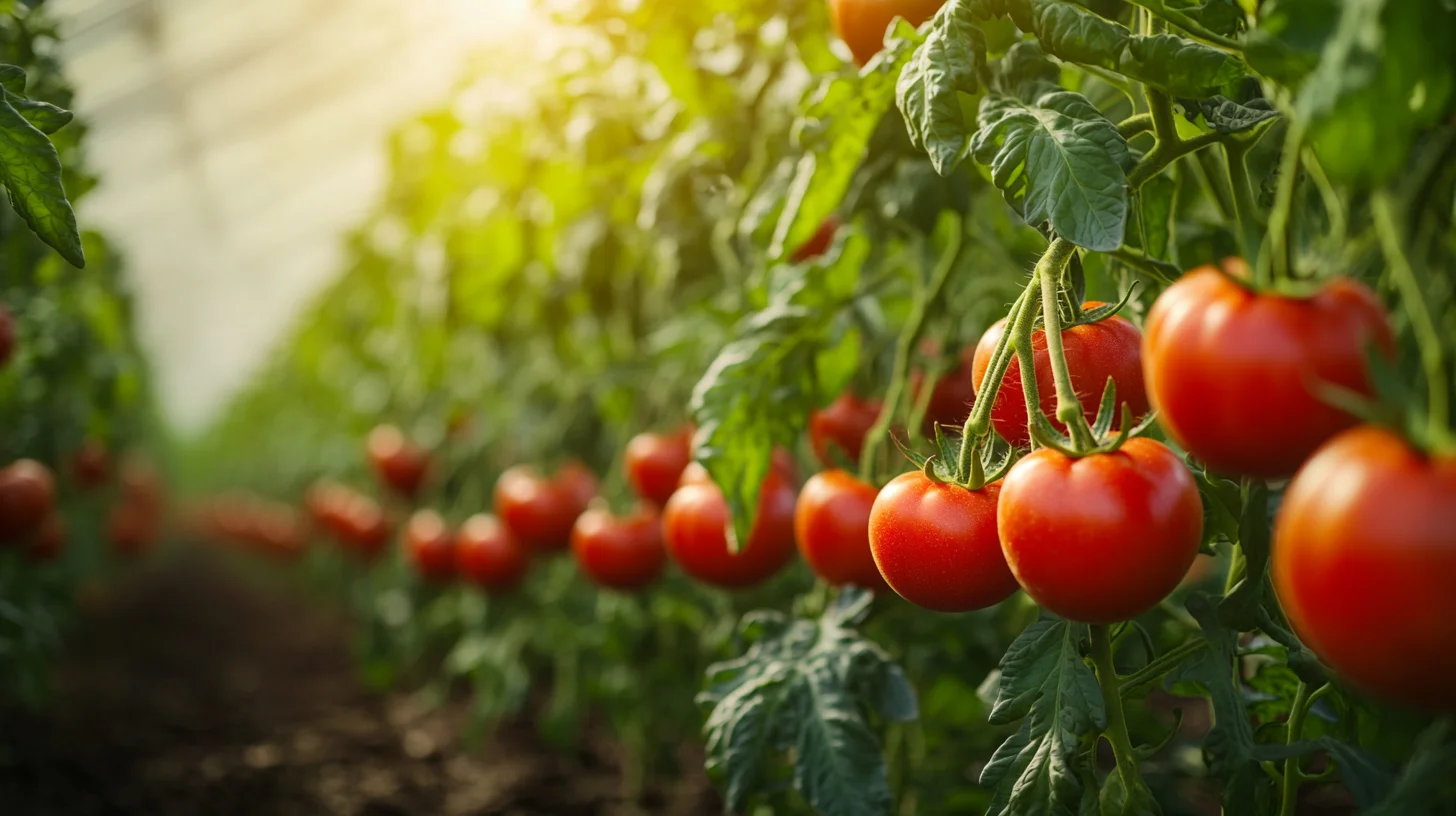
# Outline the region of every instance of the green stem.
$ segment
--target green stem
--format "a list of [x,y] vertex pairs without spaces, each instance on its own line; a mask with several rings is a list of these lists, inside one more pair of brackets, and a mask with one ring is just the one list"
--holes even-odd
[[1447,374],[1441,336],[1432,317],[1413,269],[1404,251],[1402,237],[1395,221],[1394,206],[1387,192],[1380,190],[1371,196],[1371,209],[1376,230],[1393,278],[1409,313],[1427,381],[1428,394],[1427,441],[1432,444],[1448,445],[1450,410],[1449,401],[1450,385]]
[[1227,221],[1236,219],[1233,194],[1223,167],[1219,165],[1215,154],[1211,152],[1200,152],[1195,155],[1193,164],[1197,169],[1200,179],[1218,208],[1220,217]]
[[[1301,680],[1297,687],[1288,723],[1286,745],[1293,745],[1301,739],[1304,723],[1309,710],[1315,700],[1329,690],[1330,686],[1327,684],[1311,695],[1307,684]],[[1291,756],[1286,759],[1283,774],[1280,816],[1294,816],[1299,787],[1306,778],[1301,770],[1298,756]]]
[[1116,762],[1117,771],[1129,798],[1142,784],[1138,773],[1136,756],[1125,719],[1107,625],[1091,625],[1090,630],[1091,657],[1102,694],[1108,726],[1102,734],[1111,744]]
[[1228,142],[1223,134],[1211,131],[1186,140],[1177,139],[1176,134],[1172,140],[1164,141],[1160,139],[1148,153],[1141,159],[1128,176],[1128,184],[1134,192],[1150,179],[1155,176],[1176,160],[1215,143]]
[[1159,143],[1165,143],[1171,146],[1176,146],[1180,140],[1177,130],[1175,114],[1171,98],[1166,93],[1150,86],[1145,86],[1144,90],[1152,120],[1152,130]]
[[1150,113],[1139,113],[1128,117],[1117,125],[1118,134],[1128,141],[1137,135],[1153,130],[1153,120]]
[[1305,149],[1303,157],[1303,164],[1311,180],[1315,183],[1330,222],[1329,246],[1343,248],[1346,242],[1347,218],[1344,205],[1313,150]]
[[1145,4],[1148,0],[1132,0],[1136,4],[1143,7],[1150,15],[1154,15],[1183,29],[1192,37],[1237,53],[1242,53],[1242,46],[1238,41],[1209,29],[1180,10],[1161,3],[1157,4],[1156,8]]
[[1269,251],[1267,256],[1261,253],[1258,266],[1264,279],[1269,280],[1271,276],[1263,274],[1263,270],[1272,270],[1272,281],[1288,280],[1290,276],[1290,229],[1294,191],[1297,179],[1303,140],[1303,126],[1295,120],[1290,125],[1286,134],[1280,165],[1275,200],[1271,211],[1267,236]]
[[[1072,385],[1063,347],[1060,316],[1057,302],[1060,273],[1076,248],[1069,242],[1059,238],[1052,245],[1039,263],[1035,274],[1040,278],[1043,319],[1049,362],[1051,366],[1057,395],[1056,417],[1068,428],[1075,450],[1087,450],[1095,446],[1092,433],[1086,422],[1083,408]],[[1035,371],[1024,371],[1022,380],[1035,379]]]
[[987,372],[982,381],[972,410],[963,428],[963,441],[982,436],[989,430],[992,407],[1011,359],[1012,342],[1016,329],[1023,319],[1027,302],[1033,298],[1037,280],[1033,277],[1027,287],[1013,304],[1008,314],[1007,325],[998,341],[990,359]]
[[1246,164],[1246,156],[1250,146],[1238,141],[1225,142],[1225,152],[1229,183],[1233,196],[1234,212],[1238,222],[1240,237],[1246,259],[1257,262],[1257,255],[1260,245],[1259,234],[1260,222],[1257,205],[1254,199],[1252,185]]
[[1164,283],[1171,283],[1181,275],[1181,270],[1175,265],[1149,257],[1141,250],[1127,246],[1123,246],[1107,254]]
[[1176,647],[1151,661],[1140,669],[1129,675],[1120,679],[1119,686],[1120,692],[1125,695],[1133,693],[1139,686],[1160,678],[1169,673],[1188,657],[1206,647],[1208,642],[1201,636],[1181,643]]

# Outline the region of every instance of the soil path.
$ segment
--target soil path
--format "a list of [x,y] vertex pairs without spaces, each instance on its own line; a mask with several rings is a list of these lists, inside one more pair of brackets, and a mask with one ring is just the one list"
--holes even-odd
[[[620,778],[608,743],[564,755],[541,744],[528,723],[508,724],[480,750],[467,752],[457,739],[463,717],[462,705],[425,712],[404,696],[376,696],[362,687],[350,659],[346,624],[308,599],[243,577],[204,556],[191,554],[138,575],[89,609],[57,674],[54,704],[43,714],[0,716],[0,815],[23,816],[465,816],[469,814],[631,814],[645,811],[622,801]],[[722,812],[704,778],[697,772],[649,800],[647,812],[681,814]]]

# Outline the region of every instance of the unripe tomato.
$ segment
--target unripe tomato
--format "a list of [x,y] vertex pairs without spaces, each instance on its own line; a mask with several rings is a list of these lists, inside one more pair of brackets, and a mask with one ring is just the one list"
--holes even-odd
[[878,490],[844,470],[830,470],[812,476],[800,491],[794,515],[795,538],[801,555],[815,573],[829,583],[837,586],[850,584],[874,590],[884,589],[885,582],[876,566],[869,544],[869,518]]
[[830,452],[831,445],[839,447],[850,462],[858,462],[866,437],[878,420],[882,406],[878,401],[863,400],[846,390],[828,407],[810,412],[809,431],[812,446],[820,462],[832,468],[837,462]]
[[[922,425],[923,432],[927,438],[933,438],[935,424],[958,429],[963,427],[971,412],[976,390],[974,375],[974,357],[977,350],[973,347],[967,347],[961,351],[958,367],[937,379],[927,403]],[[910,384],[912,397],[918,402],[925,378],[923,371],[912,371]]]
[[571,529],[596,487],[595,478],[580,465],[569,465],[563,468],[557,479],[546,479],[533,469],[525,466],[512,467],[500,475],[494,490],[495,513],[516,539],[531,549],[553,551],[569,547]]
[[827,252],[840,225],[837,217],[831,216],[824,220],[813,235],[795,250],[789,258],[792,263],[799,263],[816,258]]
[[454,543],[450,532],[441,516],[433,510],[423,509],[413,514],[406,526],[404,538],[407,556],[418,574],[427,580],[442,581],[449,579],[454,571],[455,560]]
[[0,470],[0,540],[13,540],[27,535],[38,528],[53,511],[55,499],[54,479],[49,469],[41,463],[28,459],[20,459]]
[[458,532],[455,543],[455,567],[461,577],[482,589],[501,592],[511,590],[519,585],[529,566],[529,553],[495,517],[487,514],[476,514],[467,519]]
[[109,477],[110,467],[108,452],[104,445],[93,439],[87,439],[75,453],[72,462],[72,473],[77,484],[84,488],[94,488],[104,485]]
[[644,508],[624,517],[616,517],[606,508],[593,508],[586,511],[578,518],[572,532],[571,547],[578,566],[595,582],[601,586],[626,592],[640,590],[655,580],[661,572],[665,559],[661,519],[656,511]]
[[371,465],[380,481],[394,492],[406,498],[415,498],[428,475],[429,457],[427,453],[405,437],[399,429],[392,425],[380,425],[372,430],[367,441],[367,451]]
[[780,467],[772,467],[761,485],[756,517],[747,540],[736,554],[730,551],[728,541],[730,518],[728,505],[720,489],[708,479],[688,481],[674,493],[663,511],[664,534],[669,554],[686,573],[704,583],[727,589],[741,589],[760,583],[779,571],[792,559],[795,547],[793,521],[796,492],[790,480]]
[[1389,430],[1364,426],[1342,432],[1320,448],[1289,483],[1276,518],[1271,566],[1276,595],[1293,628],[1321,660],[1364,690],[1396,701],[1433,710],[1456,710],[1456,549],[1456,456],[1425,456]]
[[1005,478],[997,517],[1002,547],[1013,575],[1033,600],[1052,613],[1077,622],[1103,624],[1131,619],[1154,607],[1180,584],[1198,553],[1203,529],[1202,505],[1195,482],[1182,460],[1162,443],[1146,438],[1129,439],[1118,451],[1073,459],[1051,449],[1039,449],[1019,461]]
[[108,540],[114,553],[122,558],[133,558],[144,554],[153,548],[158,536],[157,519],[149,509],[130,502],[124,502],[113,507],[109,513],[106,527]]
[[[1314,391],[1321,383],[1367,394],[1373,393],[1365,363],[1367,347],[1393,348],[1392,333],[1378,299],[1364,285],[1346,278],[1333,278],[1315,296],[1304,299],[1251,291],[1209,265],[1184,275],[1159,297],[1148,314],[1145,369],[1149,393],[1163,427],[1174,440],[1217,472],[1268,478],[1290,475],[1324,440],[1357,422],[1350,414],[1324,402]],[[1239,275],[1246,267],[1232,260],[1224,266]]]
[[0,305],[0,367],[6,366],[14,352],[16,327],[14,318],[10,311],[4,305]]
[[1003,555],[997,533],[997,506],[1001,490],[1001,483],[992,483],[975,492],[949,483],[935,483],[920,470],[901,474],[881,489],[872,507],[869,522],[869,543],[877,568],[890,587],[909,602],[938,612],[962,612],[986,608],[1010,597],[1018,588]]
[[638,496],[660,506],[666,503],[676,489],[684,471],[691,462],[691,435],[683,432],[672,434],[642,433],[634,437],[627,446],[624,456],[624,465],[627,481]]
[[848,45],[857,64],[863,66],[881,50],[887,29],[895,17],[902,17],[913,26],[917,27],[932,17],[943,4],[945,0],[828,0],[833,25],[840,38]]
[[41,563],[53,561],[63,552],[66,542],[66,534],[64,525],[59,515],[53,512],[41,525],[24,551],[30,562]]
[[[1108,378],[1115,382],[1118,405],[1127,404],[1135,418],[1148,413],[1148,403],[1143,381],[1140,334],[1131,322],[1120,316],[1113,316],[1096,323],[1075,326],[1062,330],[1062,342],[1071,382],[1089,422],[1095,419]],[[1016,447],[1029,445],[1028,417],[1022,383],[1019,360],[1013,355],[991,410],[992,425],[1001,436]],[[1036,329],[1032,335],[1033,358],[1041,410],[1057,429],[1065,431],[1065,426],[1055,419],[1057,399],[1054,379],[1044,329]],[[987,373],[996,344],[1008,325],[1004,318],[987,329],[976,347],[973,365],[973,383],[978,392]],[[1098,302],[1088,302],[1083,307],[1088,310],[1104,305]]]

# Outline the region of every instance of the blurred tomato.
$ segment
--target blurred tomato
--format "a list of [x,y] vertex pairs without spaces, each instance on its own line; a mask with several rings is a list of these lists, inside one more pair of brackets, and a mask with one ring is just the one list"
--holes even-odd
[[455,567],[462,578],[483,589],[496,592],[510,591],[518,586],[526,574],[529,564],[529,552],[496,517],[479,513],[467,519],[458,532],[455,542]]
[[39,527],[52,512],[55,501],[55,484],[50,470],[40,463],[29,459],[20,459],[0,470],[0,541],[12,541],[28,535]]
[[410,440],[395,425],[380,425],[373,429],[367,439],[367,451],[371,466],[381,482],[391,490],[407,499],[416,497],[427,476],[429,467],[429,454]]
[[421,577],[431,581],[446,581],[454,574],[455,558],[454,544],[450,531],[441,515],[430,508],[418,511],[410,518],[405,531],[405,547],[407,556],[417,572]]
[[586,510],[576,521],[571,538],[572,551],[581,570],[600,586],[627,592],[639,590],[653,582],[661,572],[665,559],[661,519],[656,511],[642,507],[626,517],[617,517],[604,507]]

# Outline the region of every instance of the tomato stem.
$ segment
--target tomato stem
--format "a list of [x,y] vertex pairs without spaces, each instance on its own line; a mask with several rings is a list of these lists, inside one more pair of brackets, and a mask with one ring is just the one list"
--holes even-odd
[[1162,678],[1172,671],[1188,657],[1207,647],[1207,641],[1200,636],[1182,643],[1150,661],[1140,669],[1127,676],[1118,679],[1120,694],[1130,694],[1143,684]]
[[1387,192],[1381,189],[1371,196],[1371,210],[1376,230],[1392,276],[1409,313],[1426,377],[1428,393],[1427,443],[1449,445],[1450,389],[1440,334],[1433,320],[1413,269],[1403,249],[1401,236],[1394,217],[1394,207]]
[[[1305,681],[1299,681],[1288,722],[1286,745],[1293,745],[1301,739],[1304,723],[1309,710],[1317,699],[1329,691],[1331,686],[1327,683],[1311,694]],[[1286,758],[1282,781],[1280,816],[1294,816],[1296,807],[1299,787],[1306,778],[1300,766],[1297,754]]]
[[1301,155],[1304,132],[1303,125],[1297,120],[1291,122],[1285,137],[1279,168],[1275,200],[1270,215],[1268,232],[1266,236],[1267,253],[1261,251],[1258,262],[1258,279],[1264,283],[1284,281],[1290,279],[1290,230],[1294,189],[1296,185]]
[[1142,785],[1137,766],[1137,758],[1131,740],[1123,710],[1118,677],[1116,673],[1108,627],[1104,625],[1090,625],[1090,654],[1102,694],[1107,722],[1103,735],[1112,747],[1118,773],[1129,799]]
[[[1038,264],[1036,275],[1040,278],[1043,320],[1049,360],[1052,369],[1057,398],[1056,417],[1069,431],[1075,450],[1084,451],[1095,446],[1095,442],[1072,384],[1062,342],[1060,316],[1057,301],[1060,273],[1075,251],[1075,246],[1060,237],[1051,246]],[[1034,372],[1029,377],[1023,372],[1023,381],[1035,378]]]
[[1035,281],[1034,277],[1011,307],[1007,321],[1007,326],[993,351],[987,371],[980,386],[972,411],[962,429],[962,444],[959,456],[959,472],[966,472],[968,465],[967,457],[972,455],[973,440],[985,435],[989,431],[991,411],[1012,356],[1012,338],[1027,312],[1026,303],[1034,295]]

